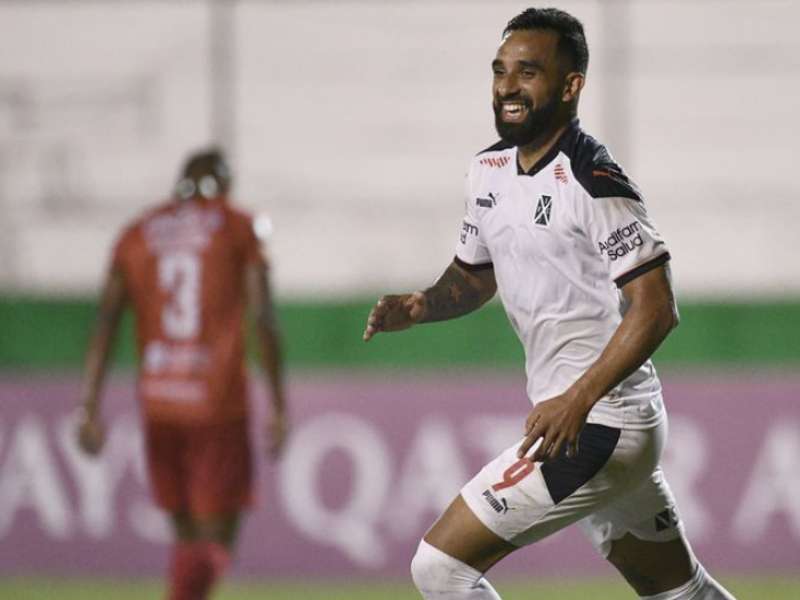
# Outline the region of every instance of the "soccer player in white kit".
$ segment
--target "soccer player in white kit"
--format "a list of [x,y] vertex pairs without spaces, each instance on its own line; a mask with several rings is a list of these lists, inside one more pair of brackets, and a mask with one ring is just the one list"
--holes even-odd
[[499,599],[483,573],[512,551],[578,522],[596,548],[620,571],[640,597],[660,600],[734,598],[704,570],[689,547],[673,496],[658,464],[666,439],[667,422],[658,379],[649,357],[679,321],[668,269],[670,253],[646,211],[641,194],[603,146],[581,129],[575,115],[589,57],[581,22],[558,9],[528,9],[509,22],[492,65],[494,118],[501,141],[475,156],[467,178],[465,214],[454,260],[432,288],[407,294],[382,296],[369,315],[364,338],[418,324],[454,318],[478,309],[498,291],[509,319],[525,349],[528,396],[534,405],[524,425],[525,436],[484,467],[465,487],[421,541],[411,566],[414,582],[425,599]]

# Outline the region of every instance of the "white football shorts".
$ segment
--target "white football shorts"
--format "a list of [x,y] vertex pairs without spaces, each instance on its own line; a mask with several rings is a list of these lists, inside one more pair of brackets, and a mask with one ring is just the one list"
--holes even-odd
[[517,546],[531,544],[578,521],[594,546],[604,556],[608,556],[612,541],[630,533],[640,539],[651,541],[667,541],[678,538],[683,532],[673,496],[658,464],[667,436],[667,424],[665,419],[661,424],[646,430],[619,429],[596,424],[587,424],[580,435],[578,456],[568,459],[564,451],[554,460],[539,464],[516,456],[521,440],[500,454],[462,488],[461,494],[468,506],[485,525],[499,536]]

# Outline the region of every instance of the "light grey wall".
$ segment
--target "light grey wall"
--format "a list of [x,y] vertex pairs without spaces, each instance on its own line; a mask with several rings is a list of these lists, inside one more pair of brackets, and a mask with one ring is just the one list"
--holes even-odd
[[[0,285],[5,290],[84,292],[97,287],[116,229],[150,203],[167,195],[185,151],[218,136],[231,140],[241,204],[272,217],[277,290],[283,295],[340,296],[427,285],[451,258],[462,208],[463,176],[471,154],[495,141],[490,111],[489,66],[505,21],[528,4],[519,2],[434,0],[426,2],[239,2],[233,12],[231,44],[210,44],[212,18],[208,3],[150,2],[0,3]],[[793,139],[800,137],[800,47],[793,30],[800,17],[800,4],[790,1],[583,1],[557,3],[584,20],[592,53],[588,83],[581,107],[583,125],[607,144],[647,194],[650,209],[672,247],[677,284],[685,296],[800,295],[800,264],[791,245],[800,216]]]

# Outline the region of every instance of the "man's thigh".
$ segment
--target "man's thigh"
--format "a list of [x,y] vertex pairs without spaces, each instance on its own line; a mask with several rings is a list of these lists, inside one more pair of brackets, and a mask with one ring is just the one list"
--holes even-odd
[[189,434],[187,457],[188,482],[187,488],[189,511],[195,520],[209,520],[235,515],[251,505],[253,472],[248,426],[247,422],[243,420],[194,428]]
[[463,497],[459,495],[455,499],[426,534],[424,540],[441,551],[483,573],[504,557],[518,548],[499,536],[484,525],[465,503]]
[[480,471],[461,491],[465,503],[480,522],[502,539],[518,547],[538,541],[602,508],[646,476],[655,466],[657,457],[648,432],[631,432],[598,425],[588,424],[581,433],[578,456],[569,458],[563,453],[555,459],[544,463],[536,463],[516,457],[517,444],[509,448]]
[[580,525],[597,550],[613,564],[640,595],[651,595],[675,588],[685,583],[692,577],[695,561],[684,535],[684,529],[674,497],[661,469],[657,467],[649,477],[637,487],[583,520]]
[[683,525],[674,497],[660,467],[656,467],[650,475],[635,488],[615,499],[606,506],[583,519],[580,526],[598,552],[605,557],[609,557],[613,543],[629,534],[639,540],[656,543],[669,542],[679,539],[684,535]]
[[183,428],[169,424],[146,422],[145,426],[147,470],[153,497],[156,504],[170,513],[184,513],[188,511],[188,474],[185,463],[186,447],[186,442]]

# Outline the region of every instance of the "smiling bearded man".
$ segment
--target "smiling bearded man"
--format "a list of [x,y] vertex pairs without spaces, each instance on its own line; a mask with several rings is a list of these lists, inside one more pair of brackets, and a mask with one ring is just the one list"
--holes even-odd
[[670,253],[646,210],[641,193],[601,144],[581,130],[576,115],[588,63],[588,51],[581,22],[558,9],[528,9],[509,22],[492,65],[494,118],[501,141],[476,155],[467,182],[466,212],[454,260],[433,287],[413,293],[383,296],[369,314],[364,338],[425,323],[455,318],[478,309],[498,291],[511,324],[525,348],[528,397],[534,405],[524,425],[525,436],[484,467],[465,487],[421,541],[412,563],[412,578],[425,599],[499,599],[483,573],[508,554],[579,521],[594,545],[621,573],[642,598],[728,600],[733,597],[704,571],[689,547],[675,502],[659,465],[668,430],[660,383],[649,358],[679,321],[669,271]]

